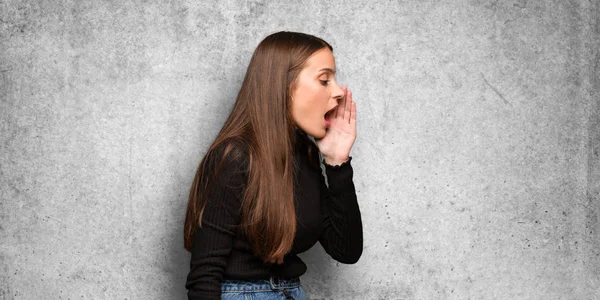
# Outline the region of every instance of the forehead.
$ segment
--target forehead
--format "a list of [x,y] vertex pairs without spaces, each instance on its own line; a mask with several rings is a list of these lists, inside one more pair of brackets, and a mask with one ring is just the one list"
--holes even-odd
[[305,64],[305,70],[312,72],[319,72],[322,68],[327,68],[335,71],[335,60],[332,51],[327,48],[319,50],[311,55],[307,60]]

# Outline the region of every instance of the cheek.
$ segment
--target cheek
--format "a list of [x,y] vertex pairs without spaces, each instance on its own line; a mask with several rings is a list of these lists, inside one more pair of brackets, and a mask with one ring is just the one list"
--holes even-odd
[[322,108],[327,106],[328,99],[330,94],[328,93],[326,89],[319,85],[320,86],[314,86],[309,89],[307,89],[307,98],[310,103],[311,107],[315,110],[321,110]]
[[322,117],[328,105],[328,102],[330,95],[327,90],[319,83],[308,83],[304,82],[296,89],[296,101],[299,101],[293,105],[297,107],[298,117],[309,117],[310,119]]
[[310,106],[309,105],[308,109],[312,117],[316,119],[320,119],[324,118],[324,114],[326,110],[328,105],[328,101],[329,97],[328,94],[321,89],[316,91],[312,94]]
[[302,111],[306,112],[310,111],[313,106],[318,102],[314,101],[317,99],[316,94],[313,88],[304,86],[302,88],[298,90],[296,94],[297,106],[301,108]]

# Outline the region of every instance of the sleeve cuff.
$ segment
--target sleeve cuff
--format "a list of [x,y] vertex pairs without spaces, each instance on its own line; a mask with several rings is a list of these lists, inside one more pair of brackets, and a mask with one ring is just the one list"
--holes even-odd
[[351,155],[347,160],[340,165],[335,165],[335,166],[327,164],[324,158],[322,161],[325,166],[326,167],[334,170],[338,170],[342,168],[347,165],[350,165],[350,163],[352,159]]
[[349,157],[349,159],[340,165],[333,166],[328,164],[323,160],[327,177],[327,181],[330,191],[334,193],[345,189],[346,185],[352,183],[353,174],[353,170],[351,164],[352,157]]

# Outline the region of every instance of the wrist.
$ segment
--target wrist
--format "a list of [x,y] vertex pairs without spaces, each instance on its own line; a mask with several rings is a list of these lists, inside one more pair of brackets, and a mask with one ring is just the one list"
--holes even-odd
[[341,165],[347,161],[348,161],[349,157],[341,158],[334,158],[324,157],[324,162],[328,165],[333,166],[337,166]]

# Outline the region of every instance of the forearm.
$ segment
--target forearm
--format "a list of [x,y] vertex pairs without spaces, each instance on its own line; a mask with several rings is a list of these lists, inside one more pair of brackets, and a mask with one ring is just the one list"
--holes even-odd
[[324,229],[320,238],[320,241],[326,251],[335,259],[344,263],[356,263],[362,254],[363,242],[362,223],[360,211],[353,181],[353,171],[349,160],[343,164],[336,166],[326,166],[326,171],[329,187],[322,184],[322,202],[324,213],[323,223]]

